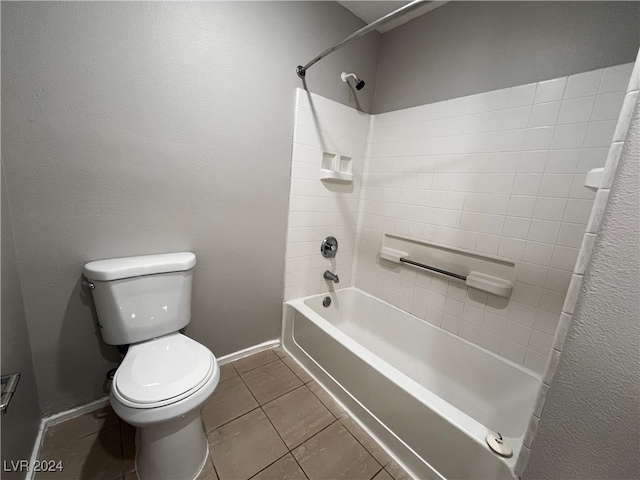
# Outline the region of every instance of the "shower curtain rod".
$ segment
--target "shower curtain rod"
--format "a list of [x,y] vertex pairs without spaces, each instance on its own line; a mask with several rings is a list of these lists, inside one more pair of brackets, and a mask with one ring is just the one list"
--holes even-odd
[[414,0],[406,5],[365,26],[352,34],[340,42],[327,49],[318,55],[305,65],[301,65],[297,66],[296,71],[299,77],[302,78],[306,76],[306,70],[325,57],[348,44],[373,30],[407,14],[426,4],[431,3],[431,1],[423,0]]

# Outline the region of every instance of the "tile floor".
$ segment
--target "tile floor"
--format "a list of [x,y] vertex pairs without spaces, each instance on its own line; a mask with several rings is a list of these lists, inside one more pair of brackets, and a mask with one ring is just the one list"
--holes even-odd
[[[202,416],[209,443],[210,457],[198,480],[296,479],[405,480],[410,476],[377,445],[294,360],[277,347],[222,366],[220,381],[215,391],[205,404]],[[134,428],[121,421],[107,405],[100,409],[51,427],[47,430],[40,456],[41,460],[63,460],[64,471],[38,474],[35,479],[77,480],[136,480],[134,457]]]

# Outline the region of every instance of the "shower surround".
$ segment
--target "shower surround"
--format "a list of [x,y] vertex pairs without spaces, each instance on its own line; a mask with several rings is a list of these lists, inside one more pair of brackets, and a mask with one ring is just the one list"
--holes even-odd
[[[411,314],[542,374],[544,369],[596,192],[583,186],[587,171],[604,165],[633,65],[631,63],[377,115],[367,114],[299,89],[296,93],[289,218],[285,270],[285,301],[334,289],[321,277],[324,269],[332,269],[342,280],[335,288],[355,286]],[[497,297],[410,267],[393,264],[378,258],[383,233],[393,233],[501,257],[517,263],[517,279],[510,299]],[[319,181],[322,158],[326,152],[352,156],[354,179],[352,185]],[[333,263],[319,255],[319,241],[327,235],[336,235],[341,247]]]

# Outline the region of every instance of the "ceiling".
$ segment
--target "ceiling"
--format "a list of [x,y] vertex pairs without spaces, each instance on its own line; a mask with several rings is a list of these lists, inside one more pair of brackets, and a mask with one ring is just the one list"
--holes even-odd
[[[354,0],[352,1],[337,1],[343,6],[368,24],[409,3],[409,1],[399,0],[401,1],[380,1]],[[433,1],[427,3],[422,7],[382,27],[377,29],[380,33],[384,33],[393,29],[411,20],[445,4],[447,1]]]

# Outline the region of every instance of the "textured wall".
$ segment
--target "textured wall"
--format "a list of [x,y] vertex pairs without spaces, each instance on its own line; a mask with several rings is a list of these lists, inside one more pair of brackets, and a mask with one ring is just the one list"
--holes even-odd
[[627,62],[633,61],[640,43],[640,5],[636,2],[462,2],[454,1],[385,34],[381,44],[376,95],[375,113],[379,113],[532,82],[536,82]]
[[619,165],[596,242],[556,372],[548,394],[532,449],[528,466],[523,475],[523,479],[616,478],[640,478],[640,407],[638,403],[638,391],[640,384],[640,291],[639,194],[640,186],[640,109],[637,104],[621,156]]
[[[198,255],[193,296],[193,320],[186,332],[221,355],[277,337],[280,331],[286,228],[295,86],[302,86],[294,68],[362,26],[362,22],[334,2],[42,2],[2,3],[2,145],[28,324],[43,412],[47,414],[85,403],[105,395],[104,374],[118,358],[115,349],[103,343],[95,326],[90,300],[80,287],[80,275],[85,261],[112,257],[189,250]],[[379,36],[376,32],[326,59],[308,71],[307,88],[342,102],[370,110],[373,98]],[[357,71],[369,84],[357,97],[339,78],[341,70]]]
[[17,389],[13,396],[7,413],[1,417],[1,460],[9,465],[9,472],[5,469],[2,473],[2,479],[24,478],[26,472],[11,471],[10,462],[29,459],[40,423],[40,414],[34,369],[22,296],[20,278],[18,270],[10,214],[3,174],[1,196],[2,218],[1,233],[1,286],[2,297],[1,320],[1,355],[2,375],[19,372],[21,376]]

